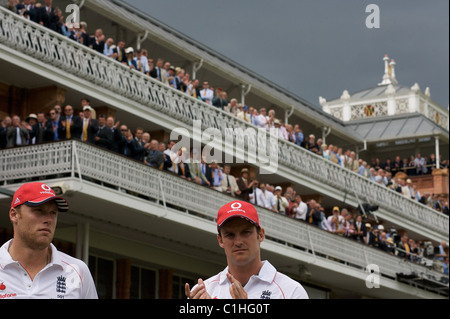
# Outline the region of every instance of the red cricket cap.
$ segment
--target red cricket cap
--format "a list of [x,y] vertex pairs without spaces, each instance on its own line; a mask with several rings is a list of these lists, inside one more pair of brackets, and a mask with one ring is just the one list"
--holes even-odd
[[60,212],[67,212],[69,208],[67,201],[61,197],[57,197],[51,187],[44,183],[40,182],[34,182],[28,183],[22,185],[15,193],[11,204],[11,208],[15,208],[20,205],[25,204],[29,206],[38,206],[50,201],[54,200]]
[[217,221],[217,225],[218,231],[225,222],[231,218],[238,217],[243,218],[254,224],[255,226],[260,227],[258,214],[255,208],[252,204],[242,201],[237,200],[230,202],[220,208],[218,212]]

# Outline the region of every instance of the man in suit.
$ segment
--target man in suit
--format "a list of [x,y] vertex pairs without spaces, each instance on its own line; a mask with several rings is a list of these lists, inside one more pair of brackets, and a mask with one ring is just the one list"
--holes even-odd
[[245,201],[249,201],[250,199],[249,195],[253,190],[253,186],[258,186],[258,182],[255,178],[254,180],[250,182],[249,179],[249,173],[247,168],[243,168],[241,171],[240,178],[236,181],[238,186],[241,193],[239,196],[239,198]]
[[158,58],[154,69],[150,71],[150,76],[168,85],[169,85],[168,76],[167,77],[167,72],[163,67],[164,60],[162,58]]
[[83,108],[83,112],[82,129],[81,140],[84,142],[88,142],[92,144],[95,144],[95,139],[98,129],[98,122],[96,119],[92,119],[91,117],[91,113],[92,109],[90,106],[86,106]]
[[56,32],[58,26],[59,18],[55,12],[55,8],[51,5],[53,0],[45,0],[45,5],[38,9],[40,9],[38,14],[39,18],[39,24],[40,24]]
[[236,181],[236,178],[230,174],[231,168],[229,164],[225,164],[223,169],[222,176],[223,177],[221,181],[222,189],[224,192],[234,197],[241,194],[241,191],[240,191]]
[[360,215],[359,214],[356,218],[356,219],[353,224],[355,229],[354,233],[351,237],[355,240],[359,241],[360,242],[364,242],[364,238],[366,235],[367,230],[365,225],[362,220],[362,216]]
[[1,121],[0,126],[0,149],[3,149],[7,147],[7,130],[10,125],[11,125],[12,121],[12,119],[8,116],[7,116]]
[[100,114],[98,118],[98,129],[95,138],[95,143],[97,146],[105,148],[111,150],[114,142],[112,130],[106,126],[106,119],[105,115],[101,114]]
[[125,42],[123,41],[119,41],[117,45],[113,50],[113,58],[117,61],[121,63],[127,64],[127,59],[125,51]]
[[196,149],[192,149],[190,154],[190,158],[185,162],[188,164],[192,180],[198,184],[201,184],[206,183],[209,187],[209,182],[205,175],[203,174],[202,169],[202,165],[200,161],[200,152]]
[[49,115],[50,113],[50,118],[46,121],[43,136],[43,141],[46,142],[58,141],[60,139],[59,136],[58,131],[59,133],[59,128],[62,126],[60,122],[61,122],[59,118],[59,114],[57,110],[53,108],[53,109],[50,110]]
[[7,147],[12,147],[19,146],[28,145],[30,138],[30,137],[29,133],[27,129],[21,125],[21,121],[19,116],[16,115],[12,117],[12,124],[11,126],[7,128]]
[[97,29],[94,34],[94,36],[90,37],[90,41],[89,46],[96,51],[100,53],[102,53],[104,52],[105,44],[105,36],[103,33],[102,29]]
[[186,92],[188,95],[201,100],[201,96],[199,86],[198,88],[199,82],[199,80],[198,79],[194,79],[187,87],[187,91]]
[[74,114],[73,108],[71,105],[67,105],[64,109],[65,116],[61,116],[61,125],[58,132],[60,139],[80,139],[82,131],[82,121],[80,117]]

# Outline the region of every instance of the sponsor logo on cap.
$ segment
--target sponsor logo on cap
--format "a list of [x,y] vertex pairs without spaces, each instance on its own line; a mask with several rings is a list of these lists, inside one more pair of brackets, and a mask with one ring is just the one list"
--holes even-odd
[[39,193],[43,194],[47,194],[54,195],[54,193],[51,187],[46,184],[42,184],[41,187],[44,191]]

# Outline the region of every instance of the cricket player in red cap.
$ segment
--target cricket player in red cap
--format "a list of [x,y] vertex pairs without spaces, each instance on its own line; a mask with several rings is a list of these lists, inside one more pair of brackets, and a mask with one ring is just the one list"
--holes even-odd
[[191,290],[189,284],[185,284],[185,293],[188,298],[195,299],[308,299],[308,295],[302,285],[276,270],[268,261],[261,261],[260,244],[264,239],[265,234],[259,223],[259,219],[256,209],[248,202],[236,200],[225,205],[219,209],[217,219],[218,233],[217,237],[219,245],[224,249],[228,266],[220,273],[206,280],[198,279],[198,284]]
[[58,251],[52,242],[56,228],[58,212],[64,213],[69,210],[68,202],[63,198],[56,196],[51,187],[41,182],[23,184],[14,194],[9,213],[9,217],[13,227],[14,237],[0,247],[0,299],[98,299],[93,279],[86,264],[80,260]]

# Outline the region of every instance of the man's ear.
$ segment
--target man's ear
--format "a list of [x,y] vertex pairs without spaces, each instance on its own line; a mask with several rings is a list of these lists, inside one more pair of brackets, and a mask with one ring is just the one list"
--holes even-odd
[[9,217],[11,222],[14,223],[17,221],[19,213],[17,209],[15,208],[11,208],[9,212]]
[[218,242],[220,247],[223,248],[224,248],[224,246],[221,235],[219,234],[218,233],[217,238]]
[[258,235],[259,242],[261,243],[265,238],[265,232],[264,228],[260,228]]

